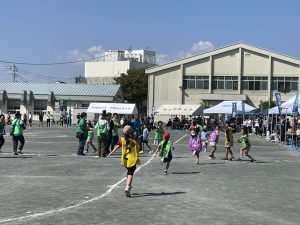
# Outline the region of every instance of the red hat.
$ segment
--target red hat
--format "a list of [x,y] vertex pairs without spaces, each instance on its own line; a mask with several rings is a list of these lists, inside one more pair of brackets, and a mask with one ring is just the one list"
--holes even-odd
[[166,139],[166,138],[170,138],[170,133],[166,131],[163,133],[163,138]]

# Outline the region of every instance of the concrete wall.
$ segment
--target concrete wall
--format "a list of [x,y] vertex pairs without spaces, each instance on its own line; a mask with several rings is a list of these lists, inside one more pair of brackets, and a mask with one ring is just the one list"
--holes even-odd
[[216,76],[221,75],[238,75],[239,73],[239,64],[238,49],[236,50],[234,50],[222,53],[215,56],[213,56],[213,67],[214,75]]
[[269,73],[269,57],[265,55],[260,54],[252,51],[246,50],[244,50],[244,58],[243,71],[245,76],[249,75],[253,76],[257,75],[258,76],[266,75],[266,77]]
[[142,69],[151,67],[153,64],[142,63],[131,61],[114,61],[110,62],[86,62],[85,65],[85,77],[99,77],[107,79],[108,78],[118,77],[119,76],[123,73],[127,73],[128,68],[129,69]]
[[130,62],[128,61],[117,61],[113,62],[86,62],[85,65],[85,77],[114,77],[118,76],[122,73],[126,73],[127,71],[130,67]]
[[294,76],[298,76],[299,78],[299,66],[295,64],[284,61],[278,60],[279,59],[274,59],[273,62],[273,75],[277,75]]
[[187,75],[209,75],[210,73],[210,58],[208,57],[203,59],[202,59],[194,61],[195,62],[189,62],[191,63],[184,64],[184,74]]

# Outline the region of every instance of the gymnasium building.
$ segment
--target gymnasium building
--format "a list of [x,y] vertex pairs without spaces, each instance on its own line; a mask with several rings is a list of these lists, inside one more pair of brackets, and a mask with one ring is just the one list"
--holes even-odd
[[274,92],[277,91],[281,92],[282,102],[295,94],[299,83],[300,71],[300,60],[289,56],[244,43],[238,43],[197,55],[162,65],[153,67],[145,70],[149,77],[148,94],[148,114],[152,113],[162,105],[169,104],[180,105],[184,104],[189,105],[203,105],[207,108],[225,100],[241,100],[257,108],[261,101],[274,101]]

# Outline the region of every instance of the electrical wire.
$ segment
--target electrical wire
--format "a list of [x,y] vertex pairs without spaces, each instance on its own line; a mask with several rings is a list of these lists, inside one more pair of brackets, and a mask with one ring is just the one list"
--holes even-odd
[[102,56],[98,57],[90,58],[86,59],[73,61],[60,62],[54,63],[36,63],[20,62],[8,61],[4,60],[0,60],[0,63],[11,64],[20,65],[37,66],[47,66],[58,65],[73,64],[77,63],[90,61],[95,60],[97,60],[105,57],[106,56]]

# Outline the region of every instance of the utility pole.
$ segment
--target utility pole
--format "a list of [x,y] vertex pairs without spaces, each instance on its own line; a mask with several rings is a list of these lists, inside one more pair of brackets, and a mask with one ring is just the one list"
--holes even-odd
[[13,82],[16,82],[16,74],[17,68],[15,64],[14,63],[12,67],[13,75]]

